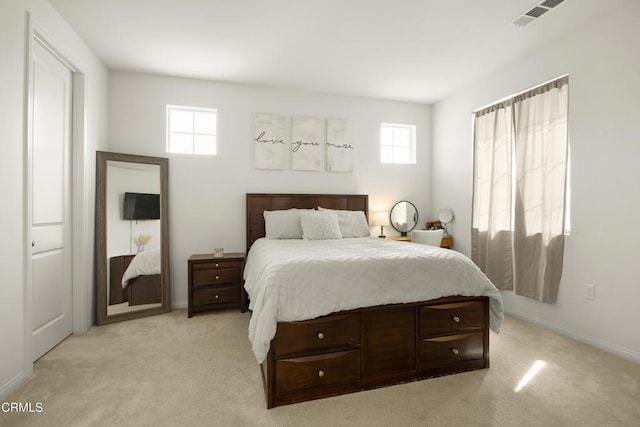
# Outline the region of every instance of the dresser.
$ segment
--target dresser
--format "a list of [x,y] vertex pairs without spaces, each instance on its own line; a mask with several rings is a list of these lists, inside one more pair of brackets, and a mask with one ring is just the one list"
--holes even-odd
[[194,254],[188,260],[188,317],[191,318],[195,312],[217,309],[238,308],[244,313],[247,308],[246,292],[243,288],[243,274],[246,257],[244,253],[227,253],[222,257],[215,257],[211,254]]

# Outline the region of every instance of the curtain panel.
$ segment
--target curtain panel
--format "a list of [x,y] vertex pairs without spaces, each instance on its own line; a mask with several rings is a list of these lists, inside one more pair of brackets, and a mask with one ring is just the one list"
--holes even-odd
[[474,121],[474,176],[472,230],[472,259],[495,285],[499,289],[513,289],[512,228],[512,178],[513,102],[508,102],[495,105],[477,114]]
[[474,113],[474,183],[472,229],[472,258],[499,289],[513,290],[516,294],[536,299],[543,302],[552,302],[556,300],[563,264],[566,184],[568,146],[568,77],[563,77],[516,96],[509,100]]

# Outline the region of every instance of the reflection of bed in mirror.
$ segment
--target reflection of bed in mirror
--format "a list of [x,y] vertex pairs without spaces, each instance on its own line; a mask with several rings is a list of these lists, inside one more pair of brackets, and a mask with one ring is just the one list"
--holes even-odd
[[109,286],[109,306],[125,303],[129,306],[137,306],[145,304],[152,304],[161,303],[162,299],[161,294],[162,287],[160,269],[160,254],[158,250],[149,250],[136,255],[123,255],[110,257]]

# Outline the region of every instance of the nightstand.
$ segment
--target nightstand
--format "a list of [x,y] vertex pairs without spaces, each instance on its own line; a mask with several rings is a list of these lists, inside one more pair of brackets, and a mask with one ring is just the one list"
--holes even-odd
[[451,249],[453,245],[453,238],[450,236],[445,236],[442,238],[441,245],[439,245],[443,248]]
[[246,258],[244,253],[225,253],[223,257],[215,257],[211,254],[200,254],[192,255],[188,260],[188,318],[192,317],[194,312],[216,309],[231,308],[239,308],[244,313],[247,308],[246,292],[243,288],[243,272]]
[[395,235],[391,236],[385,236],[389,239],[399,241],[407,242],[411,242],[411,236],[406,236]]
[[[450,236],[444,236],[442,239],[440,247],[444,248],[451,249],[453,245],[453,238]],[[392,236],[387,236],[388,239],[399,241],[407,242],[411,242],[411,236],[399,236],[396,235]]]

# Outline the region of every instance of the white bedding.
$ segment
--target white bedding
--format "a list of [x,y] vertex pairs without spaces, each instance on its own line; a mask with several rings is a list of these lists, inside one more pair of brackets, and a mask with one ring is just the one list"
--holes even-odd
[[125,288],[128,284],[130,280],[142,275],[146,275],[161,274],[160,249],[151,249],[137,254],[132,260],[128,267],[125,271],[122,278],[122,287]]
[[501,294],[469,258],[455,251],[428,246],[369,237],[328,240],[278,240],[258,239],[251,247],[244,272],[245,286],[250,298],[250,308],[253,312],[250,320],[249,335],[255,357],[260,364],[266,358],[271,340],[275,335],[277,322],[305,320],[343,310],[387,304],[423,301],[451,295],[490,296],[490,328],[498,333],[503,319]]

